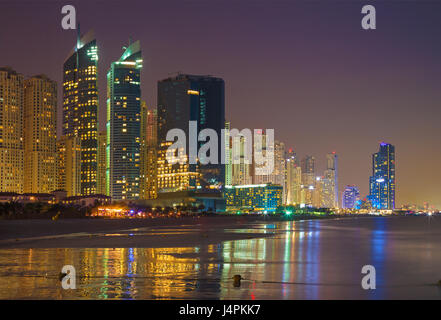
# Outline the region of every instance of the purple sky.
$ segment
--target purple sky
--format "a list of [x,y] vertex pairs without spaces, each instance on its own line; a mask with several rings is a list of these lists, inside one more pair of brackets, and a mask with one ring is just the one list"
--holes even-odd
[[[62,65],[76,38],[76,31],[61,29],[61,6],[75,4],[82,31],[95,30],[99,47],[100,125],[104,128],[106,86],[105,78],[110,62],[118,59],[129,37],[141,41],[145,63],[142,78],[143,99],[151,106],[156,106],[156,81],[178,71],[195,74],[209,74],[222,77],[226,83],[226,115],[235,128],[274,128],[277,139],[296,150],[299,156],[313,154],[323,170],[325,154],[335,150],[339,156],[340,191],[347,184],[354,184],[360,187],[363,196],[368,192],[368,178],[371,172],[371,154],[377,151],[379,140],[396,145],[397,179],[397,204],[427,202],[441,208],[441,62],[441,1],[370,1],[220,0],[60,1],[3,0],[0,4],[0,66],[8,65],[26,75],[45,73],[59,83],[59,99],[61,103]],[[375,4],[377,11],[377,31],[361,30],[361,7],[365,4]]]

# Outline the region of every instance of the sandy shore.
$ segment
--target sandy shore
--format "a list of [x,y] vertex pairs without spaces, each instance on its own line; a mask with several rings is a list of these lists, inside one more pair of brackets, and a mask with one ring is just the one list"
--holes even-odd
[[[220,243],[224,241],[246,239],[270,236],[274,233],[263,230],[264,221],[251,217],[191,217],[176,219],[171,218],[149,219],[68,219],[55,221],[49,220],[6,220],[0,221],[0,248],[124,248],[131,247],[144,248],[167,247],[191,247],[195,246]],[[256,227],[256,223],[263,228]]]

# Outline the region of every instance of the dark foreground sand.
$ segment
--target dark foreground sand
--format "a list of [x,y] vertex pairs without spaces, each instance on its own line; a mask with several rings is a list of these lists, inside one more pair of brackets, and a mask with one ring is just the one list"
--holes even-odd
[[146,248],[175,247],[190,247],[209,244],[214,244],[230,240],[236,240],[272,236],[274,231],[264,233],[264,227],[265,221],[251,217],[227,217],[201,217],[142,219],[67,219],[55,221],[49,220],[0,220],[0,248],[125,248],[129,247]]

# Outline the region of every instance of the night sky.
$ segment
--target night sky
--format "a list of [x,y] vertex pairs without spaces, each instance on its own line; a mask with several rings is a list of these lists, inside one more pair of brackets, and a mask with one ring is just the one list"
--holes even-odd
[[[368,193],[368,180],[371,173],[371,154],[378,151],[380,140],[396,145],[397,204],[427,202],[441,208],[441,62],[441,1],[340,1],[220,0],[58,1],[0,0],[0,66],[7,65],[28,76],[44,73],[59,83],[59,117],[61,113],[62,81],[62,64],[75,43],[76,31],[61,29],[61,6],[72,3],[76,8],[82,31],[95,30],[99,48],[100,128],[104,130],[106,89],[106,74],[111,61],[118,59],[129,38],[141,41],[144,59],[142,79],[143,98],[151,106],[156,106],[156,82],[177,72],[221,76],[226,81],[226,115],[234,128],[274,128],[276,138],[295,150],[300,157],[309,154],[316,156],[319,170],[323,170],[326,152],[336,151],[339,156],[339,190],[347,184],[359,185],[363,197]],[[366,4],[375,4],[377,11],[377,30],[367,31],[361,28],[361,7]]]

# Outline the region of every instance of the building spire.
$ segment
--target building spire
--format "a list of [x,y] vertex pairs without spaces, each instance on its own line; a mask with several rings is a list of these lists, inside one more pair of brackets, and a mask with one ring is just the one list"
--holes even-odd
[[77,49],[81,47],[81,38],[80,27],[80,23],[78,23],[77,30]]

